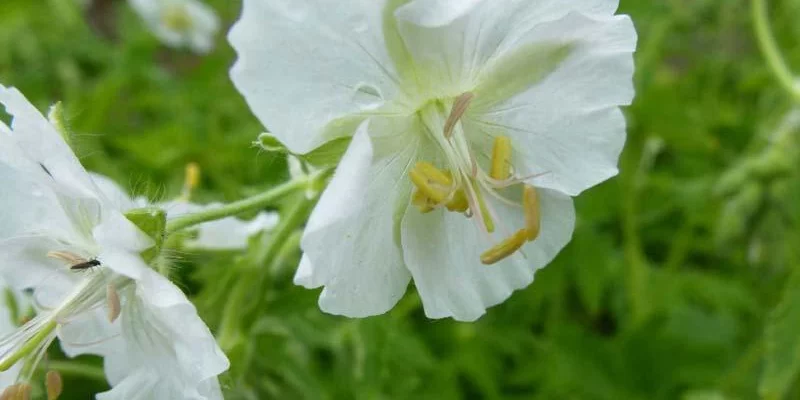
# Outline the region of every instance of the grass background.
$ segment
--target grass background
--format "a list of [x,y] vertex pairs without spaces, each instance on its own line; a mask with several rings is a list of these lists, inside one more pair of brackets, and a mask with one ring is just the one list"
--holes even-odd
[[[250,311],[237,345],[231,351],[232,370],[220,379],[228,399],[406,399],[775,399],[800,397],[797,374],[800,363],[800,218],[800,185],[797,177],[800,124],[790,118],[793,105],[762,60],[752,27],[748,0],[622,0],[621,11],[631,15],[639,33],[635,103],[627,109],[629,134],[619,176],[577,198],[578,222],[572,243],[526,288],[473,324],[426,320],[413,289],[394,310],[383,316],[356,321],[322,314],[315,305],[318,292],[295,287],[290,280],[299,255],[287,251],[252,296],[262,307]],[[227,71],[236,56],[220,33],[215,51],[203,57],[162,47],[124,1],[98,0],[86,11],[70,0],[4,0],[0,6],[0,83],[17,87],[43,111],[55,101],[63,101],[78,139],[76,149],[87,168],[111,176],[136,194],[169,199],[180,192],[185,164],[196,161],[202,169],[202,184],[195,194],[195,201],[230,201],[262,191],[288,178],[282,157],[257,151],[251,144],[262,129],[228,79]],[[265,267],[258,256],[269,241],[256,237],[247,253],[180,253],[177,279],[214,332],[219,326],[226,297],[242,271]],[[768,1],[773,30],[790,64],[800,69],[800,0]],[[63,368],[66,385],[64,399],[85,399],[108,386],[96,376],[101,360],[84,356]],[[241,0],[208,0],[228,25],[238,17]],[[49,357],[55,366],[62,357],[55,347]],[[292,201],[274,207],[284,212]]]

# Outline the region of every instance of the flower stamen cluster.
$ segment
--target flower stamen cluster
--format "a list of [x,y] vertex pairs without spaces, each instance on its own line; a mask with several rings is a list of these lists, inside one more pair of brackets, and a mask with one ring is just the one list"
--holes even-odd
[[[482,229],[489,234],[496,231],[495,221],[497,215],[486,200],[484,192],[506,203],[522,207],[525,217],[525,226],[514,233],[482,254],[480,258],[483,264],[490,265],[502,260],[518,251],[525,243],[534,241],[539,235],[541,219],[538,196],[535,188],[531,185],[523,183],[526,178],[514,176],[512,160],[513,147],[509,136],[495,136],[488,173],[484,171],[473,156],[462,130],[457,128],[461,119],[475,95],[468,92],[456,97],[440,137],[432,132],[451,164],[449,170],[441,170],[428,161],[418,161],[408,174],[416,189],[412,196],[412,203],[421,213],[428,213],[442,206],[449,211],[461,213],[470,218],[474,215]],[[500,192],[508,191],[515,185],[522,185],[522,202],[510,200]]]

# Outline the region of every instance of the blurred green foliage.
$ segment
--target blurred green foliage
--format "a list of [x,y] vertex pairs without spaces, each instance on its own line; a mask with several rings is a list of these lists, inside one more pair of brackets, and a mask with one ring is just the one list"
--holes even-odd
[[[579,220],[572,243],[526,288],[473,324],[425,319],[417,296],[411,293],[388,315],[358,321],[322,314],[315,305],[318,292],[295,287],[290,280],[298,260],[296,231],[270,261],[263,258],[270,238],[257,236],[246,253],[176,253],[178,280],[214,332],[219,330],[229,292],[248,271],[263,270],[261,290],[248,295],[250,307],[229,352],[233,367],[221,380],[228,399],[308,398],[313,399],[357,398],[616,399],[771,399],[800,397],[800,229],[800,181],[797,174],[800,127],[788,116],[793,106],[766,67],[752,32],[748,0],[622,0],[621,11],[631,15],[639,31],[635,103],[628,109],[629,137],[618,177],[577,198]],[[86,11],[70,0],[4,0],[0,8],[0,83],[20,88],[41,110],[61,99],[78,138],[77,150],[87,168],[111,176],[138,195],[169,199],[179,193],[185,164],[196,161],[204,173],[195,201],[231,201],[263,190],[288,178],[282,155],[261,153],[251,145],[263,130],[229,80],[226,72],[236,56],[220,34],[215,51],[204,57],[164,48],[146,30],[124,1],[98,0]],[[800,69],[800,0],[769,0],[772,26],[790,64]],[[66,399],[84,399],[108,386],[94,375],[101,360],[85,357],[65,371]],[[228,25],[238,17],[240,0],[209,0]],[[274,205],[285,214],[295,201]],[[60,364],[56,348],[50,362]]]

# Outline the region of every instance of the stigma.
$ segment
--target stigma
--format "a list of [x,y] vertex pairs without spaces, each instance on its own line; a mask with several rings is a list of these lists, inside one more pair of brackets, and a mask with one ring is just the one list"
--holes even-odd
[[[442,169],[427,161],[419,161],[409,172],[409,177],[414,187],[410,202],[422,213],[429,213],[442,207],[449,212],[461,213],[467,218],[474,218],[480,229],[489,234],[496,231],[501,221],[496,221],[497,215],[488,201],[490,197],[510,205],[521,208],[524,214],[523,225],[511,230],[513,234],[497,243],[481,254],[480,261],[486,265],[494,264],[520,251],[524,245],[537,239],[540,232],[540,205],[537,191],[534,186],[524,183],[524,178],[515,176],[512,162],[513,146],[510,137],[499,135],[494,137],[489,164],[484,169],[473,156],[470,146],[460,126],[460,120],[466,113],[474,95],[468,92],[459,96],[454,100],[448,117],[438,132],[431,130],[434,139],[441,148],[448,165]],[[521,200],[515,201],[506,197],[513,187],[521,187]]]

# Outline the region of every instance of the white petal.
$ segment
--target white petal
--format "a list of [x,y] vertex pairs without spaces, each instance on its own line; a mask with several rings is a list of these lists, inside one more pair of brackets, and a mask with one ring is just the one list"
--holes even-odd
[[137,207],[137,205],[123,188],[110,178],[96,173],[89,173],[92,179],[100,191],[114,208],[123,212]]
[[[141,17],[155,36],[159,38],[164,44],[174,47],[188,47],[199,53],[205,53],[211,50],[213,46],[213,37],[219,29],[219,19],[212,8],[197,0],[130,0],[131,6]],[[176,30],[165,23],[165,14],[172,9],[182,9],[190,23],[187,31]]]
[[[410,119],[375,120],[360,127],[332,179],[311,216],[302,243],[307,262],[296,278],[298,283],[325,286],[320,299],[320,308],[329,313],[358,317],[380,314],[390,309],[404,294],[410,277],[404,266],[397,236],[396,221],[404,210],[410,191],[406,171],[413,158],[417,144],[414,138],[402,133],[409,129],[418,129]],[[388,136],[384,138],[371,140],[367,133],[368,129]],[[380,151],[386,140],[398,141],[388,146],[392,152]]]
[[63,351],[70,357],[75,357],[82,354],[88,354],[105,355],[114,353],[121,343],[119,318],[113,323],[109,322],[106,309],[103,307],[90,310],[63,322],[58,328],[59,343]]
[[[9,306],[5,299],[6,299],[4,295],[0,301],[0,337],[3,337],[12,333],[17,329],[17,321],[13,321]],[[5,388],[13,384],[22,366],[20,362],[6,371],[0,373],[0,388]],[[0,281],[0,291],[4,291],[8,289],[2,281]],[[19,305],[22,296],[16,296]]]
[[0,162],[43,179],[54,180],[60,190],[73,195],[89,197],[96,197],[96,191],[90,178],[72,151],[48,120],[15,88],[6,88],[0,84],[0,102],[6,107],[6,111],[13,117],[11,134],[0,134]]
[[[494,59],[514,50],[526,42],[520,38],[526,37],[533,26],[560,18],[572,12],[580,12],[588,15],[611,16],[618,5],[616,0],[461,0],[414,0],[397,9],[395,14],[398,21],[398,26],[418,73],[416,77],[423,93],[432,98],[453,97],[471,89],[480,82],[483,69]],[[524,70],[520,74],[530,73]]]
[[73,283],[68,274],[67,267],[64,262],[47,256],[48,252],[56,250],[66,250],[63,244],[49,237],[43,236],[29,236],[27,237],[19,237],[0,241],[0,273],[7,284],[17,290],[34,289],[43,289],[47,293],[45,305],[51,305],[57,300],[63,298],[71,287]]
[[[214,385],[217,376],[229,367],[228,361],[205,324],[199,317],[194,307],[180,290],[165,278],[153,271],[146,271],[136,285],[134,296],[126,295],[126,303],[120,317],[122,324],[125,362],[132,367],[147,368],[158,373],[159,379],[153,393],[170,393],[174,396],[160,397],[155,398],[176,398],[221,399],[218,386]],[[135,368],[130,374],[137,375]]]
[[[625,140],[625,120],[618,107],[630,103],[634,93],[632,83],[633,66],[632,53],[635,47],[636,35],[630,20],[625,16],[593,19],[577,14],[571,14],[561,19],[535,26],[519,41],[531,46],[564,43],[571,44],[570,54],[553,72],[530,88],[504,101],[482,103],[478,93],[471,109],[463,120],[465,131],[477,141],[484,141],[483,148],[489,149],[491,136],[506,135],[511,137],[515,152],[514,164],[519,175],[543,174],[535,180],[536,186],[551,188],[572,196],[617,174],[617,161]],[[522,69],[533,68],[516,59]]]
[[0,164],[0,208],[7,211],[0,214],[0,239],[10,238],[35,232],[65,239],[76,234],[71,229],[71,223],[61,208],[57,196],[44,184],[6,165]]
[[311,262],[307,255],[303,254],[300,262],[295,274],[294,279],[294,283],[296,284],[310,289],[319,287],[323,285],[323,283],[319,282],[314,279],[314,268],[311,264]]
[[332,138],[324,132],[329,123],[349,115],[374,109],[396,96],[398,75],[390,54],[392,48],[384,37],[383,16],[388,0],[354,0],[345,5],[333,5],[327,0],[298,1],[294,0],[245,0],[241,18],[230,32],[229,39],[239,57],[231,72],[231,77],[238,90],[243,94],[254,113],[293,153],[307,153]]
[[491,266],[481,265],[480,254],[521,227],[513,225],[524,220],[520,210],[498,203],[493,204],[497,213],[498,231],[490,238],[478,229],[474,222],[460,214],[440,210],[427,214],[421,214],[411,205],[402,223],[402,238],[405,259],[423,303],[426,315],[431,318],[452,317],[457,320],[472,321],[484,314],[486,309],[503,301],[515,290],[523,288],[532,282],[535,271],[547,265],[569,241],[574,227],[575,216],[571,198],[557,192],[543,189],[539,191],[541,205],[541,233],[537,240],[527,244],[517,253]]
[[[421,26],[430,27],[434,27],[446,25],[463,16],[469,12],[484,0],[414,0],[397,9],[395,16],[399,19],[405,20]],[[502,7],[499,2],[495,1],[495,7]]]

